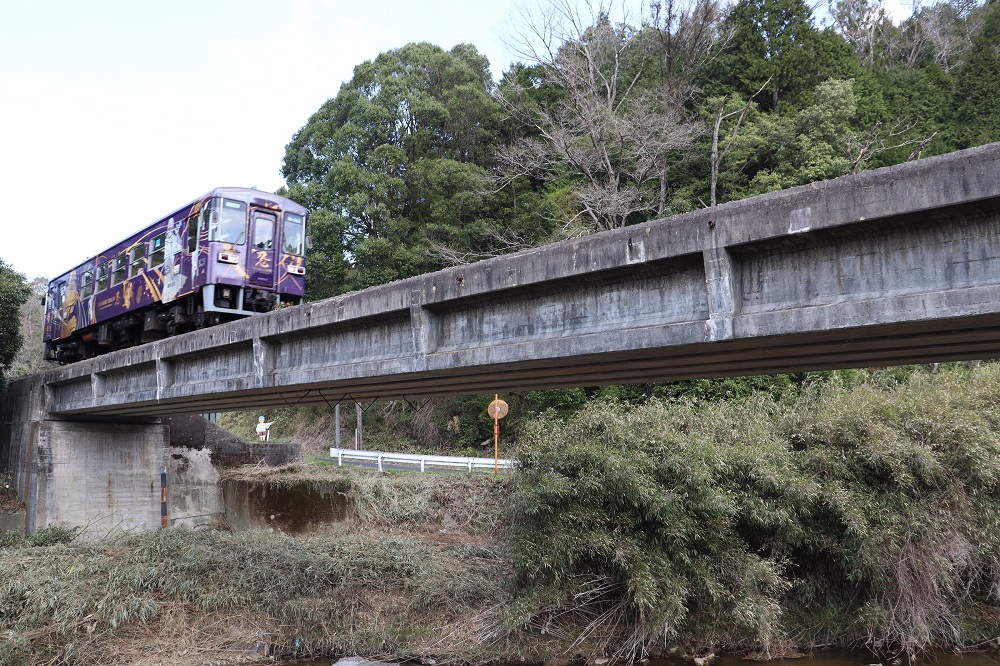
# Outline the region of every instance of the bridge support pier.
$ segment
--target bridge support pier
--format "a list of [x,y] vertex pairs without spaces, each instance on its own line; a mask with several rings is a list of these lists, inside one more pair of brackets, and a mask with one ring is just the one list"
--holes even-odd
[[15,491],[24,504],[24,531],[29,534],[43,527],[57,525],[82,528],[89,534],[100,536],[116,530],[143,531],[160,525],[160,470],[171,463],[169,428],[154,418],[142,423],[113,423],[45,419],[44,395],[37,377],[12,383],[0,416],[0,470],[11,478]]
[[30,455],[25,466],[30,476],[24,479],[26,511],[26,531],[30,533],[39,527],[53,525],[78,526],[97,534],[105,534],[115,530],[144,531],[160,524],[160,469],[166,467],[170,458],[168,426],[158,424],[119,424],[60,421],[42,421],[33,429],[34,439],[25,443]]

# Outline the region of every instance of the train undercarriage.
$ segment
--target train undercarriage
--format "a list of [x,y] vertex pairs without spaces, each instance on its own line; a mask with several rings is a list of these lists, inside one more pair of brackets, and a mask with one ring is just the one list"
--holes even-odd
[[75,331],[69,337],[45,344],[45,359],[63,364],[71,363],[173,336],[244,318],[253,314],[267,312],[281,306],[300,303],[301,299],[280,296],[274,292],[259,289],[223,288],[218,290],[210,289],[178,299],[168,305],[158,304],[120,315],[104,322]]

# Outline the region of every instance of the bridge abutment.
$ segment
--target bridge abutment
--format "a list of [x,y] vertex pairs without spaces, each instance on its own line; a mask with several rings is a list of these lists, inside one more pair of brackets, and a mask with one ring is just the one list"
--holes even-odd
[[161,470],[166,470],[168,525],[194,527],[227,523],[219,469],[228,466],[263,462],[273,465],[302,459],[298,446],[251,443],[241,441],[200,417],[179,417],[119,422],[49,418],[45,408],[46,393],[40,375],[14,381],[0,404],[0,472],[9,476],[18,498],[24,503],[23,511],[0,515],[0,529],[18,529],[30,534],[46,526],[80,527],[89,537],[99,537],[115,531],[146,531],[161,528]]
[[26,484],[31,501],[27,501],[26,531],[32,532],[39,527],[53,525],[78,526],[96,534],[105,534],[115,530],[144,531],[160,525],[160,470],[166,468],[170,460],[169,428],[159,423],[146,424],[95,423],[66,421],[43,421],[37,425],[35,441],[27,443],[34,452],[31,477]]
[[3,403],[0,449],[0,467],[10,476],[17,495],[24,503],[24,532],[30,533],[47,526],[79,527],[88,533],[101,536],[115,530],[140,531],[160,525],[160,470],[168,466],[171,460],[169,428],[154,418],[138,423],[111,423],[45,418],[43,386],[37,376],[12,383]]

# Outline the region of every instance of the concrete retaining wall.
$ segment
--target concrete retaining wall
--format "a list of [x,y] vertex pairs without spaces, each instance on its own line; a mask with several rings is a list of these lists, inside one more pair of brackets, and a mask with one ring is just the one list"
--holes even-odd
[[180,416],[162,419],[169,429],[168,494],[168,514],[171,526],[203,527],[229,527],[234,525],[233,508],[228,507],[223,488],[220,484],[220,470],[245,465],[257,465],[274,466],[302,460],[301,446],[291,444],[272,444],[260,442],[244,442],[216,425],[200,417]]

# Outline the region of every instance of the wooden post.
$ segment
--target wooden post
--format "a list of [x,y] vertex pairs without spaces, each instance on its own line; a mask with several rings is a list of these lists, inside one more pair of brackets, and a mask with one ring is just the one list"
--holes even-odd
[[492,416],[494,420],[494,441],[495,445],[494,458],[494,474],[498,475],[498,468],[499,448],[498,444],[499,440],[499,420],[507,415],[509,408],[506,402],[499,399],[499,395],[495,393],[495,398],[488,408],[488,414]]

